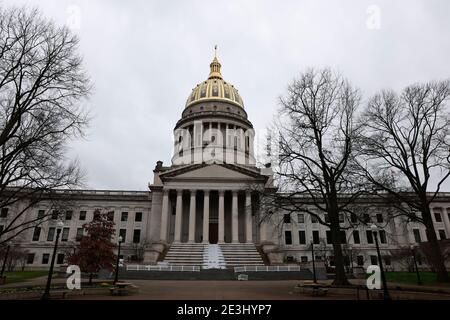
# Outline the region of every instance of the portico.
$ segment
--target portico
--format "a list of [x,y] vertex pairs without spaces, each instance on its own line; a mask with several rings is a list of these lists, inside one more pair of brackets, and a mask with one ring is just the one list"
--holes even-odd
[[163,191],[160,240],[167,243],[173,242],[204,243],[250,243],[254,241],[253,237],[255,226],[254,214],[257,209],[252,199],[252,192],[236,189],[175,189],[165,188]]
[[200,165],[192,165],[163,172],[159,176],[162,186],[161,224],[160,231],[160,240],[165,243],[248,243],[257,242],[257,217],[259,212],[257,192],[252,192],[250,186],[264,185],[266,177],[251,169],[225,164],[204,164]]

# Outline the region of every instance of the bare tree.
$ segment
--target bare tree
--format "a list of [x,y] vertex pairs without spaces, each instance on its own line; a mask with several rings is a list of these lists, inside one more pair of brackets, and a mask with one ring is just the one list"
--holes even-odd
[[[391,202],[396,204],[398,215],[406,216],[411,221],[421,222],[426,228],[427,238],[431,245],[433,265],[437,273],[437,281],[449,281],[433,223],[430,205],[438,194],[442,184],[446,181],[450,174],[450,122],[449,111],[447,103],[450,96],[450,80],[420,84],[416,84],[406,87],[400,95],[392,91],[383,91],[371,98],[360,122],[365,125],[358,143],[360,168],[366,177],[377,189],[381,191],[380,196],[384,195],[389,198]],[[435,183],[431,180],[432,173],[436,173],[437,179]]]
[[[6,263],[6,270],[9,271],[15,271],[17,264],[23,272],[24,269],[26,264],[27,258],[28,250],[25,249],[18,246],[12,247],[11,246],[9,250],[8,251],[5,245],[1,245],[3,246],[0,246],[0,263],[4,264],[3,263],[6,256],[7,260]],[[6,253],[8,253],[7,257]]]
[[[278,144],[278,160],[279,166],[276,170],[281,193],[276,195],[278,205],[284,210],[307,213],[316,218],[318,222],[330,228],[336,268],[335,284],[348,284],[345,272],[341,244],[341,234],[340,215],[349,216],[352,212],[352,207],[355,202],[365,191],[365,186],[361,178],[353,172],[353,140],[357,130],[354,119],[360,100],[359,91],[353,87],[342,77],[327,69],[319,70],[310,69],[289,85],[286,97],[282,98],[279,120],[276,124],[279,137]],[[327,214],[329,220],[325,221],[323,214]]]
[[76,161],[69,161],[65,156],[66,144],[69,139],[81,136],[88,121],[87,113],[81,101],[89,96],[91,84],[82,67],[82,59],[77,53],[79,40],[68,28],[56,26],[53,22],[46,19],[36,10],[14,7],[9,9],[0,9],[0,207],[10,209],[7,223],[0,234],[2,241],[7,241],[44,220],[48,215],[27,219],[26,214],[27,210],[43,200],[51,200],[51,190],[58,188],[71,188],[79,185],[83,176]]

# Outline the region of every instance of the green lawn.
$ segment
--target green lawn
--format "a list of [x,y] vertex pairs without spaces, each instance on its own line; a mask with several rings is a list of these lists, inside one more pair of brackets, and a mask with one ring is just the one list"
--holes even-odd
[[[415,272],[386,272],[386,280],[389,282],[394,282],[412,284],[417,284],[417,276]],[[450,283],[436,283],[436,273],[430,272],[422,271],[424,272],[420,272],[420,278],[424,286],[425,285],[437,285],[450,286]]]
[[15,271],[11,272],[5,272],[6,278],[6,283],[9,283],[22,282],[33,278],[40,277],[48,275],[48,271]]

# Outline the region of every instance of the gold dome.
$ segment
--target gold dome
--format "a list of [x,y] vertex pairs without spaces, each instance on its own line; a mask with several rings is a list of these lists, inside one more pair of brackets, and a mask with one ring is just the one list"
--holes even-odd
[[192,105],[203,102],[212,101],[219,101],[231,103],[240,107],[244,108],[243,102],[239,94],[237,89],[235,89],[233,85],[223,80],[220,70],[221,65],[216,56],[215,56],[210,65],[210,73],[207,80],[197,85],[192,91],[186,102],[186,108]]

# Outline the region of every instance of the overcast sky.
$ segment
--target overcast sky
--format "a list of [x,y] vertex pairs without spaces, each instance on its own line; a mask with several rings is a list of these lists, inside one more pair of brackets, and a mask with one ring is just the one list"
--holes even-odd
[[[194,86],[207,78],[214,45],[218,45],[218,57],[221,63],[224,79],[237,87],[244,101],[245,107],[257,133],[261,132],[272,119],[280,95],[284,93],[288,82],[308,66],[318,67],[329,66],[343,73],[352,83],[361,88],[366,99],[375,92],[384,88],[400,89],[413,82],[450,78],[450,1],[360,1],[242,1],[122,1],[0,0],[4,6],[25,4],[39,7],[44,15],[53,19],[59,24],[68,24],[81,38],[80,52],[84,57],[84,63],[95,85],[95,91],[89,103],[93,117],[86,140],[71,143],[70,155],[78,158],[88,177],[87,188],[146,190],[157,159],[169,165],[172,151],[172,130],[180,116],[188,96]],[[450,191],[448,182],[445,190]]]

